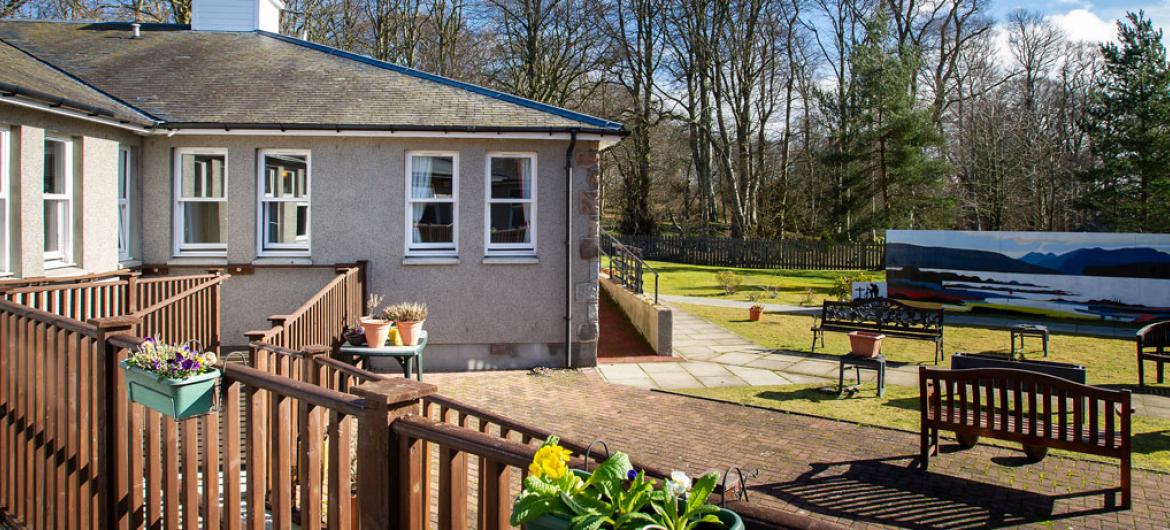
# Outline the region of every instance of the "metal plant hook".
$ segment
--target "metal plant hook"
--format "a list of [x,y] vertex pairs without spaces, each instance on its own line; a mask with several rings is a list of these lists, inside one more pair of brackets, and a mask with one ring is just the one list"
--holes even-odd
[[600,438],[590,443],[586,448],[584,453],[585,467],[584,471],[588,473],[591,460],[591,453],[594,446],[600,444],[605,451],[606,460],[610,457],[610,451],[606,442]]
[[761,471],[757,468],[745,474],[742,468],[738,466],[734,466],[724,471],[721,484],[721,497],[720,506],[724,507],[727,501],[727,487],[728,477],[734,472],[738,477],[738,487],[735,493],[734,500],[741,500],[749,503],[747,483],[747,478],[757,478]]

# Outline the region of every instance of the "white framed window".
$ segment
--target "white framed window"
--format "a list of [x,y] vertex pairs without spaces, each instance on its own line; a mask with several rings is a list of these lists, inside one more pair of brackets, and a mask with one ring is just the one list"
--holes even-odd
[[9,132],[6,126],[0,125],[0,273],[11,272],[9,253],[10,240],[9,231],[9,169],[10,161]]
[[210,148],[181,148],[175,150],[174,184],[175,194],[174,217],[174,245],[176,255],[225,256],[227,227],[226,217],[228,173],[227,166],[228,154],[226,149]]
[[406,255],[456,256],[458,247],[458,184],[459,162],[458,153],[419,151],[406,153]]
[[536,181],[536,155],[532,153],[488,153],[485,165],[486,180],[485,185],[485,249],[488,254],[534,254],[536,247]]
[[119,147],[118,162],[118,252],[120,262],[131,260],[131,225],[132,221],[131,212],[131,200],[133,161],[130,147]]
[[54,137],[46,137],[44,143],[43,198],[44,258],[47,266],[51,267],[69,264],[72,258],[73,224],[72,207],[73,178],[72,143],[69,139]]
[[272,150],[260,150],[258,157],[258,228],[259,254],[272,256],[291,255],[304,256],[310,253],[310,152],[303,150]]

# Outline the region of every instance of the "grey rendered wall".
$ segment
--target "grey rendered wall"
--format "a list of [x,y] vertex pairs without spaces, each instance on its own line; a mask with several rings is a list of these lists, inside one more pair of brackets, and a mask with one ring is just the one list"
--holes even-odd
[[[75,274],[81,272],[105,272],[119,268],[117,245],[117,186],[119,145],[131,146],[137,164],[141,150],[141,137],[122,129],[39,111],[0,104],[0,127],[10,132],[10,240],[11,272],[16,276],[31,277],[45,275],[43,253],[43,146],[45,135],[65,137],[71,141],[73,152],[73,260],[77,267],[49,271],[53,274]],[[136,197],[131,197],[132,209],[141,203]],[[140,242],[133,240],[132,251],[137,251]]]
[[[314,265],[370,260],[370,292],[385,294],[387,302],[414,300],[427,303],[431,311],[426,325],[433,342],[427,353],[428,369],[464,370],[563,365],[565,270],[564,224],[569,213],[573,216],[574,340],[580,342],[574,365],[595,365],[597,294],[596,222],[597,142],[578,142],[574,165],[572,208],[566,213],[564,169],[567,141],[541,140],[506,140],[208,136],[147,137],[144,144],[144,202],[147,206],[143,236],[146,263],[178,263],[172,254],[172,151],[179,146],[228,148],[228,263],[236,264],[258,263],[260,267],[272,260],[256,260],[256,165],[259,148],[307,149],[311,151],[311,258]],[[459,261],[449,265],[410,265],[404,263],[405,211],[405,154],[409,149],[459,152]],[[484,187],[486,154],[492,151],[537,153],[537,262],[530,264],[487,264],[484,259]],[[326,281],[329,271],[315,282],[284,269],[257,268],[255,276],[229,279],[224,291],[245,290],[247,294],[225,294],[224,322],[262,322],[275,305],[303,299]]]

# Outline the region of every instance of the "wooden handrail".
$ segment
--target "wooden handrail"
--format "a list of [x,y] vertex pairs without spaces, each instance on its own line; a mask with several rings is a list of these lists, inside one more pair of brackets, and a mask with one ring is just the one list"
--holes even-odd
[[217,365],[226,381],[237,381],[245,385],[264,390],[352,416],[358,416],[363,411],[363,399],[350,394],[335,391],[315,385],[294,380],[255,369],[240,364],[222,362]]
[[972,383],[972,382],[998,380],[1017,381],[1023,380],[1040,384],[1051,388],[1074,392],[1077,394],[1107,401],[1120,401],[1122,397],[1129,390],[1115,390],[1077,383],[1066,379],[1041,373],[1023,370],[1004,368],[985,368],[949,369],[921,367],[922,376],[929,380],[941,380]]
[[303,351],[295,350],[274,345],[259,341],[253,341],[248,345],[262,351],[266,351],[296,358],[304,358],[305,354]]
[[44,276],[18,279],[0,280],[0,292],[11,288],[15,288],[32,287],[37,285],[46,286],[57,284],[76,284],[101,279],[105,279],[116,277],[128,276],[136,273],[128,269],[119,269],[119,270],[101,273],[96,273],[76,276],[60,277],[52,277]]
[[100,287],[125,286],[130,283],[126,280],[118,280],[116,281],[81,282],[55,285],[29,286],[9,289],[3,292],[9,294],[44,293],[60,291],[64,291],[90,287]]
[[0,299],[0,310],[48,324],[70,331],[96,338],[101,334],[98,328],[89,323],[79,321],[9,301]]
[[179,302],[194,294],[219,284],[231,277],[228,275],[216,275],[211,277],[210,281],[199,284],[146,308],[141,309],[134,313],[133,316],[140,317],[156,312],[162,309]]
[[206,274],[202,274],[175,276],[161,276],[141,278],[138,281],[139,285],[147,285],[155,283],[161,283],[178,281],[191,280],[206,279],[218,277],[227,275],[219,274],[210,273]]
[[313,306],[319,300],[319,294],[329,291],[337,285],[345,280],[347,273],[356,269],[348,269],[346,274],[338,274],[312,297],[295,310],[284,316],[286,321],[291,320],[295,320],[301,316]]
[[354,366],[337,359],[322,355],[315,357],[315,361],[320,364],[328,366],[338,371],[355,378],[362,382],[379,381],[385,379],[381,375]]

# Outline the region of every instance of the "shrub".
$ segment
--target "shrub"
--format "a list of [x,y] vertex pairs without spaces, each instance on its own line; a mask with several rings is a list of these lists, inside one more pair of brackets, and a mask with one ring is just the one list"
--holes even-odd
[[725,270],[717,273],[717,281],[726,294],[733,294],[737,292],[740,286],[742,286],[744,279],[733,271]]

